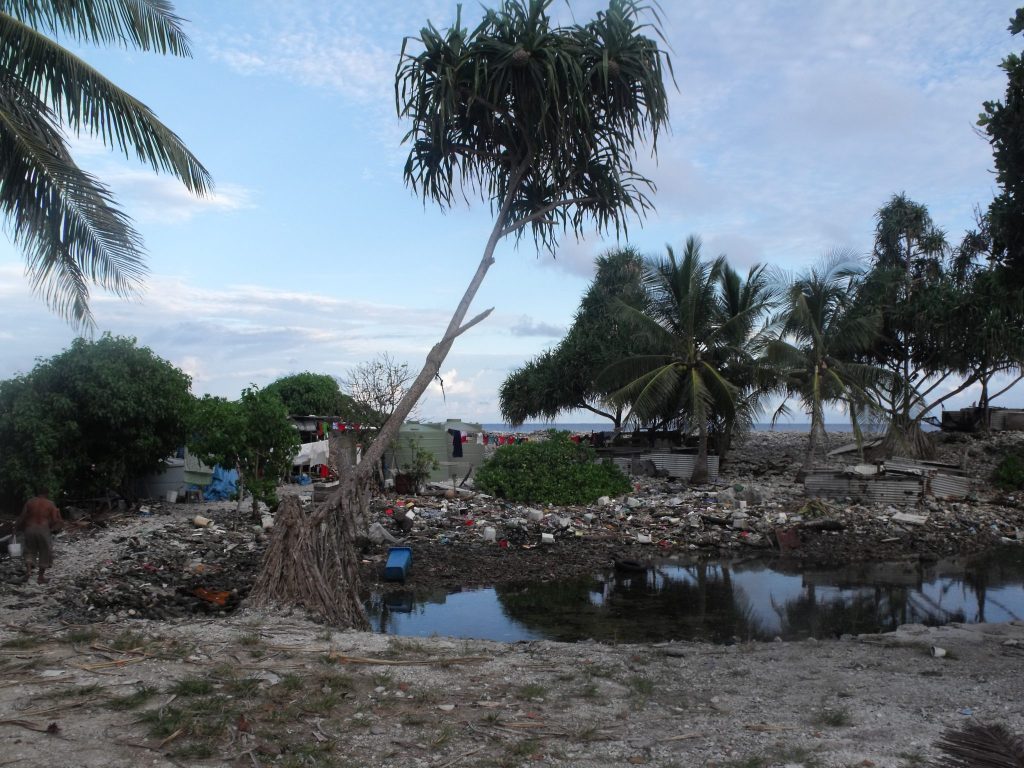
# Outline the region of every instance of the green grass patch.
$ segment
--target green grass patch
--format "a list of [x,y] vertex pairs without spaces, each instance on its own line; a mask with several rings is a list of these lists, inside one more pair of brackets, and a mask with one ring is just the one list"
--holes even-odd
[[545,697],[547,693],[547,687],[536,683],[531,683],[521,686],[516,692],[516,697],[521,700],[531,700]]
[[822,707],[815,715],[812,722],[816,725],[822,727],[846,727],[852,725],[852,718],[848,709],[844,707]]
[[633,676],[627,681],[630,689],[634,695],[645,698],[650,697],[655,692],[655,686],[653,681],[649,678],[642,676]]
[[214,684],[211,680],[201,677],[189,676],[181,679],[177,681],[169,688],[169,692],[175,695],[183,697],[188,697],[203,696],[212,693],[214,689]]
[[30,635],[24,635],[6,640],[0,643],[0,647],[11,649],[20,650],[30,649],[38,647],[42,644],[42,640],[36,636]]
[[152,699],[159,692],[156,688],[148,686],[142,686],[131,693],[123,696],[115,697],[111,697],[107,702],[107,706],[111,709],[117,711],[121,711],[137,709]]
[[87,628],[78,628],[68,631],[64,639],[73,644],[88,644],[93,642],[100,636],[98,631],[93,628],[89,627]]

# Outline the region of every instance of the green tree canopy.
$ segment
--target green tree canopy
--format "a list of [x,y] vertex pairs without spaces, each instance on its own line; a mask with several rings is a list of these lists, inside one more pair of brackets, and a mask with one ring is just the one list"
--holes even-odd
[[265,392],[277,395],[290,415],[314,415],[339,417],[347,421],[359,423],[375,423],[374,419],[375,415],[366,407],[341,391],[338,381],[332,375],[304,372],[279,378],[264,388]]
[[294,457],[299,448],[299,433],[288,418],[288,412],[280,398],[275,392],[259,389],[254,385],[245,389],[237,402],[207,395],[195,403],[190,422],[189,451],[208,464],[238,469],[244,486],[252,493],[254,515],[259,500],[271,505],[276,504],[276,488],[281,479],[290,474]]
[[609,251],[597,258],[595,276],[580,303],[571,328],[553,350],[546,351],[510,374],[499,388],[499,399],[502,416],[508,423],[519,424],[534,418],[550,420],[567,411],[582,409],[611,420],[615,428],[621,427],[622,407],[617,407],[609,401],[610,389],[599,384],[600,374],[609,364],[638,350],[637,342],[620,318],[620,304],[639,306],[642,301],[643,258],[635,249],[626,247]]
[[184,443],[187,419],[192,402],[189,377],[145,347],[138,347],[135,339],[106,335],[95,341],[76,339],[70,348],[55,357],[39,362],[30,373],[0,383],[0,488],[6,497],[25,497],[44,485],[54,492],[62,490],[75,497],[89,497],[111,489],[124,491],[131,480],[159,469],[161,460],[175,452]]
[[878,212],[874,252],[871,267],[862,281],[858,303],[882,315],[881,334],[862,360],[886,368],[887,374],[874,389],[875,400],[887,419],[886,450],[904,455],[928,456],[934,448],[921,429],[922,420],[943,403],[977,382],[968,365],[970,338],[959,323],[965,318],[964,307],[971,301],[963,274],[965,268],[955,249],[949,248],[944,233],[934,224],[926,207],[902,195],[895,195]]
[[[1003,59],[1001,67],[1008,77],[1004,100],[985,101],[978,123],[987,135],[993,150],[996,178],[1001,190],[989,206],[987,213],[987,224],[991,234],[993,255],[1009,268],[1008,274],[1018,286],[1024,284],[1024,60],[1018,54],[1010,54]],[[1024,29],[1024,8],[1018,8],[1008,28],[1012,35],[1020,34]]]
[[203,195],[211,185],[209,174],[175,134],[158,120],[151,110],[48,36],[60,36],[78,43],[122,46],[180,56],[189,56],[189,43],[168,0],[1,0],[0,5],[0,208],[7,220],[15,244],[24,251],[31,284],[51,308],[80,328],[93,326],[89,303],[90,286],[97,286],[121,296],[135,294],[146,272],[141,237],[115,203],[108,187],[74,163],[66,135],[88,135],[182,181],[190,191]]

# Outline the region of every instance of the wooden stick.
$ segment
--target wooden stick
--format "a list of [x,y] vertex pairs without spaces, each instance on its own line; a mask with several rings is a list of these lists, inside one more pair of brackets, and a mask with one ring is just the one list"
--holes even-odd
[[469,757],[478,753],[483,750],[486,746],[481,746],[471,751],[460,755],[449,761],[439,765],[435,768],[448,768]]
[[163,749],[171,742],[180,736],[184,733],[184,728],[179,728],[174,732],[160,742],[157,749]]
[[20,719],[7,718],[5,719],[0,719],[0,725],[14,725],[38,732],[55,734],[59,731],[59,727],[54,722],[47,726],[41,726],[26,720]]

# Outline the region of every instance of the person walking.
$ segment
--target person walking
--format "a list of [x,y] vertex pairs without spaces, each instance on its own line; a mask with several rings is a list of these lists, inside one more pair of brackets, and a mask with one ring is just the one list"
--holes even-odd
[[38,563],[38,584],[45,584],[48,580],[44,575],[46,570],[53,565],[53,549],[51,533],[60,530],[64,523],[59,510],[49,498],[47,489],[41,489],[38,495],[28,500],[25,504],[21,514],[15,523],[14,530],[23,532],[23,553],[26,570],[26,581],[31,579],[33,569]]

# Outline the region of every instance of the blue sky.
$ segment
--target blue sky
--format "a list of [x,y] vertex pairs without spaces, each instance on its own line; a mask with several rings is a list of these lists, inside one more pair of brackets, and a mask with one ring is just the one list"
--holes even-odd
[[[445,212],[419,201],[402,183],[404,125],[394,114],[393,74],[403,36],[416,34],[428,19],[441,28],[453,21],[456,2],[396,0],[386,3],[283,0],[177,0],[195,47],[192,60],[115,50],[83,49],[83,57],[147,104],[182,137],[214,176],[217,191],[207,199],[191,198],[177,182],[121,159],[85,137],[75,141],[77,159],[108,182],[145,237],[150,271],[145,295],[136,303],[96,294],[93,303],[100,330],[134,337],[193,376],[193,392],[237,397],[243,386],[306,370],[339,375],[385,351],[417,370],[440,335],[479,260],[492,221],[485,201]],[[983,101],[1003,96],[1002,56],[1023,46],[1005,31],[1017,1],[865,0],[735,2],[663,2],[665,32],[679,87],[671,92],[671,133],[662,137],[656,162],[645,155],[641,165],[658,186],[654,214],[631,224],[629,243],[652,255],[699,233],[709,256],[724,252],[740,268],[761,261],[799,270],[833,247],[869,252],[876,210],[899,191],[924,204],[955,242],[994,195],[991,151],[974,126]],[[581,241],[564,239],[554,260],[528,244],[503,243],[470,314],[494,306],[494,315],[459,339],[442,368],[446,398],[432,388],[418,410],[422,418],[498,421],[497,389],[508,372],[561,338],[589,281],[594,257],[617,243],[590,233]],[[0,379],[30,370],[36,358],[58,354],[75,335],[30,292],[20,253],[0,238]],[[590,19],[600,3],[555,1],[552,12],[561,19]],[[478,5],[465,3],[466,20],[476,22]]]

